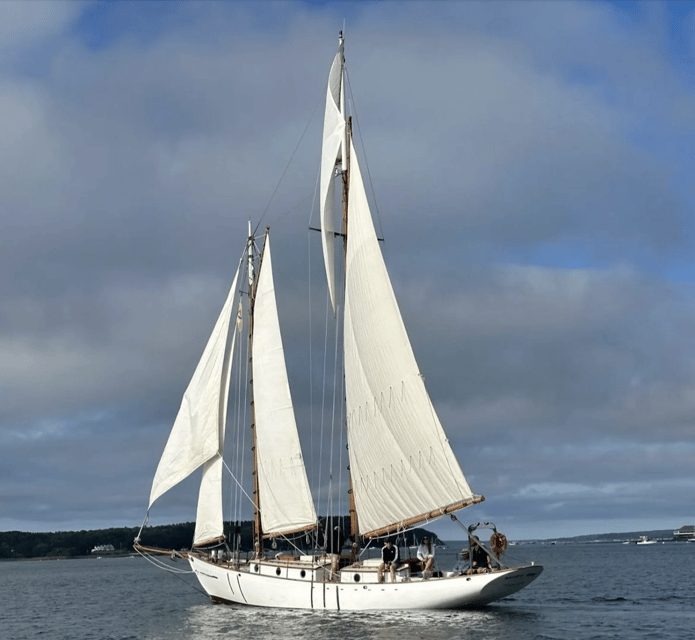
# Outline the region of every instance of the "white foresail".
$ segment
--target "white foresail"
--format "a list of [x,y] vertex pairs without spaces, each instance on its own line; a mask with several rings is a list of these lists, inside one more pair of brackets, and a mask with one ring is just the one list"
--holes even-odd
[[259,495],[262,528],[265,535],[273,535],[306,529],[315,526],[317,519],[301,451],[285,364],[284,352],[277,312],[269,238],[267,235],[259,274],[254,306],[253,335],[253,380],[256,434],[256,449]]
[[343,98],[343,43],[341,38],[339,49],[334,59],[329,75],[325,110],[320,178],[320,217],[322,233],[322,244],[329,292],[332,304],[335,310],[335,259],[334,255],[335,233],[338,228],[335,210],[335,182],[342,179],[340,175],[336,176],[335,168],[345,136],[345,119],[341,109]]
[[[216,541],[224,536],[224,527],[222,485],[224,462],[223,458],[225,438],[227,407],[230,374],[235,348],[237,331],[232,330],[231,344],[227,358],[227,365],[221,381],[221,400],[219,410],[219,450],[216,456],[204,464],[198,498],[193,545],[197,546]],[[237,320],[237,330],[239,329]]]
[[217,541],[224,536],[222,500],[222,483],[223,461],[222,455],[218,455],[204,464],[198,499],[193,545],[198,546]]
[[148,508],[162,495],[216,455],[221,451],[220,435],[224,425],[220,423],[220,407],[226,404],[227,389],[225,363],[225,354],[232,309],[239,273],[238,268],[231,289],[201,358],[185,393],[171,432],[154,477]]
[[473,499],[472,492],[450,446],[427,392],[409,341],[376,236],[355,151],[351,146],[344,331],[345,375],[350,467],[360,533],[367,534],[403,523],[426,519],[430,513]]

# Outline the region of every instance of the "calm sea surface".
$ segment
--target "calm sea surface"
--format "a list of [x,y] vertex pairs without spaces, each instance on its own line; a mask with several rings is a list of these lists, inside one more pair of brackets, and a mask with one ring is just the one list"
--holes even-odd
[[[509,548],[508,557],[521,561],[534,560],[546,568],[538,580],[514,596],[480,610],[451,612],[337,613],[259,609],[211,604],[189,575],[177,576],[158,570],[140,557],[0,563],[0,639],[5,640],[194,640],[230,639],[271,640],[290,638],[332,639],[429,640],[460,638],[473,640],[568,639],[584,640],[600,638],[678,640],[695,639],[695,542],[665,543],[646,546],[619,543],[520,545]],[[439,564],[444,568],[446,551],[438,551]],[[188,566],[181,562],[175,566],[184,569]]]

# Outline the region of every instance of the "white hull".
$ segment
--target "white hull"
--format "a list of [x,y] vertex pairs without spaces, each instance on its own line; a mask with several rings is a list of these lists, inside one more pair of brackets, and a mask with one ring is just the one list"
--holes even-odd
[[302,609],[349,610],[389,610],[452,609],[481,606],[512,594],[528,585],[542,572],[542,567],[533,565],[472,575],[453,575],[425,580],[419,577],[394,582],[377,583],[374,566],[341,572],[341,581],[327,581],[327,567],[310,562],[290,564],[269,560],[241,565],[237,568],[227,564],[218,565],[191,555],[189,561],[203,588],[215,601],[267,607]]

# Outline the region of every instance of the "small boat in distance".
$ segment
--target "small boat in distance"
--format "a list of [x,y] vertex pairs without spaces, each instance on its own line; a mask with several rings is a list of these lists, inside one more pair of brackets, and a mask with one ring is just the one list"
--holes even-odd
[[641,535],[639,539],[636,544],[639,545],[647,545],[656,544],[657,541],[645,535]]
[[[394,560],[395,571],[382,582],[381,558],[368,557],[370,544],[378,549],[385,540],[397,541],[404,532],[447,515],[458,523],[453,513],[485,500],[472,491],[452,449],[426,389],[403,322],[378,241],[352,137],[352,119],[346,115],[343,33],[329,75],[324,123],[319,195],[322,245],[330,316],[335,318],[342,344],[338,387],[349,459],[345,491],[349,500],[351,551],[344,554],[338,517],[319,522],[307,476],[290,391],[275,294],[269,232],[258,238],[250,228],[229,294],[184,397],[154,478],[148,509],[161,496],[198,468],[203,467],[192,550],[183,553],[203,588],[215,602],[284,608],[339,610],[388,610],[445,609],[484,605],[513,594],[535,580],[543,570],[539,565],[510,566],[503,558],[507,540],[490,522],[463,527],[469,542],[464,563],[450,570],[425,567],[415,558]],[[252,489],[241,490],[243,475],[236,475],[223,458],[231,365],[250,367],[243,386],[233,386],[244,407],[242,387],[249,388],[247,443],[253,455]],[[226,470],[232,477],[232,488],[253,506],[253,541],[245,551],[237,531],[225,536],[221,477]],[[142,527],[134,546],[144,555],[163,551],[141,544]],[[483,527],[492,530],[488,545],[472,533]],[[421,542],[433,556],[435,539]]]

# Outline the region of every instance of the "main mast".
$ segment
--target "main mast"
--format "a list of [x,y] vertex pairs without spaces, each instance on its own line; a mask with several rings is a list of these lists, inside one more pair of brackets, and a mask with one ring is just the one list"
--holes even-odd
[[[342,144],[342,153],[339,159],[341,164],[342,182],[342,227],[343,249],[343,277],[345,279],[347,259],[348,225],[348,212],[350,172],[350,153],[352,133],[352,117],[347,116]],[[358,518],[354,496],[351,471],[348,465],[350,536],[354,542],[358,545],[359,531]],[[345,63],[344,52],[344,40],[342,30],[339,34],[339,49],[341,53],[341,68],[340,73],[341,79],[340,110],[344,118],[346,113],[345,104],[345,74],[344,67]],[[346,285],[344,280],[343,290]]]
[[[342,215],[343,259],[344,267],[347,263],[348,221],[349,179],[350,157],[350,144],[352,133],[352,118],[348,117],[346,125],[346,130],[343,160],[343,164],[344,168],[342,174],[343,183],[342,198],[343,200]],[[352,477],[350,470],[350,466],[348,464],[349,500],[350,530],[350,536],[354,542],[358,544],[359,532],[359,526],[353,488]],[[343,274],[345,275],[347,269],[343,268]]]

